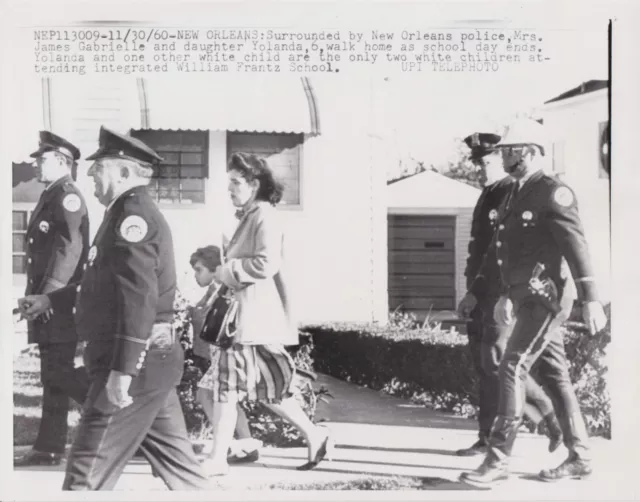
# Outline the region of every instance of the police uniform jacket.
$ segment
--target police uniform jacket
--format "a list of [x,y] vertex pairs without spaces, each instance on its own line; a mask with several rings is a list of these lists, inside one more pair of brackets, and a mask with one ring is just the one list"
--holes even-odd
[[173,319],[173,307],[176,288],[176,273],[172,237],[169,225],[155,203],[147,193],[144,187],[136,187],[119,196],[107,210],[90,249],[84,275],[80,284],[69,287],[50,295],[53,310],[69,308],[75,303],[74,310],[78,333],[81,340],[112,342],[112,360],[108,362],[109,369],[136,376],[144,364],[148,341],[155,323],[170,323]]
[[487,261],[487,268],[483,278],[473,283],[481,268],[488,250],[494,251],[490,245],[497,227],[499,212],[502,203],[510,192],[512,188],[513,180],[508,176],[485,187],[482,192],[474,209],[472,221],[471,236],[468,248],[468,255],[465,273],[468,289],[473,288],[472,292],[477,298],[488,295],[495,296],[499,295],[500,289],[500,272],[494,258]]
[[[578,297],[581,301],[590,301],[597,300],[597,293],[587,245],[578,210],[576,198],[571,189],[554,176],[538,171],[525,182],[512,202],[506,201],[502,209],[494,244],[496,263],[500,269],[503,289],[503,293],[512,293],[516,291],[525,291],[534,269],[538,263],[544,266],[544,271],[541,277],[551,279],[558,289],[558,296],[562,297],[565,288],[573,294],[573,289],[566,288],[569,277],[567,263],[576,286]],[[489,265],[488,259],[479,276],[483,276]]]
[[[29,222],[26,235],[27,279],[26,295],[45,294],[65,286],[69,283],[79,281],[82,275],[82,266],[87,255],[89,236],[89,222],[87,209],[83,196],[67,174],[53,183],[42,194]],[[41,318],[28,323],[28,343],[50,343],[71,342],[77,340],[73,316],[69,311],[59,313],[45,322]]]

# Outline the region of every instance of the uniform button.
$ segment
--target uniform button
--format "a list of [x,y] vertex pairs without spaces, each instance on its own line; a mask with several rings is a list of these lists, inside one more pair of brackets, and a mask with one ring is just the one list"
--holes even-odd
[[86,262],[83,266],[83,270],[86,270],[87,266]]
[[29,258],[28,261],[29,264],[33,263],[32,262],[32,258]]
[[500,259],[498,259],[497,262],[498,265],[502,265],[503,261]]
[[34,240],[33,238],[30,238],[29,241],[30,244],[33,244]]
[[78,285],[76,289],[77,292],[80,292],[81,290],[81,285]]
[[74,314],[75,316],[76,312],[76,307],[73,307],[72,310],[72,314]]
[[496,244],[496,245],[498,248],[502,246],[502,245],[501,241],[497,241]]
[[33,284],[33,279],[29,279],[29,283],[32,284]]
[[500,224],[499,227],[500,230],[504,230],[504,228],[505,228],[503,224]]
[[136,367],[138,370],[142,368],[142,364],[140,363],[139,362],[136,366]]

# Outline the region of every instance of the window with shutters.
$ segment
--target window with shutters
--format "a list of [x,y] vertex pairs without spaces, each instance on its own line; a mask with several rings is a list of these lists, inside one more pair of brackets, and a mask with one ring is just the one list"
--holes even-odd
[[554,173],[559,174],[565,174],[566,170],[564,155],[564,142],[562,141],[552,143],[552,159],[553,169]]
[[23,210],[13,210],[12,215],[12,250],[13,272],[15,274],[22,274],[26,273],[26,236],[28,220],[31,211]]
[[272,170],[276,179],[284,184],[284,192],[281,204],[294,207],[301,205],[301,171],[302,145],[304,141],[304,134],[251,133],[229,132],[227,136],[227,153],[229,157],[234,153],[239,152],[252,153],[264,157]]
[[208,131],[181,131],[135,130],[130,133],[145,143],[160,155],[164,160],[155,168],[153,179],[148,188],[148,192],[158,203],[181,204],[205,203],[205,190],[209,164],[208,153]]

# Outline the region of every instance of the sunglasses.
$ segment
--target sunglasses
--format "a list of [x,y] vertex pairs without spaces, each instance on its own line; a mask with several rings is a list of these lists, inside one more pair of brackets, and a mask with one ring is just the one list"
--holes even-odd
[[501,153],[505,153],[509,155],[519,154],[521,155],[529,150],[530,145],[520,145],[500,146],[500,145],[494,148]]

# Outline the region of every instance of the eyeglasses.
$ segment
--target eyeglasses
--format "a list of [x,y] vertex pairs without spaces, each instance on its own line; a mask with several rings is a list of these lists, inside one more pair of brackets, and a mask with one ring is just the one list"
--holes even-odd
[[518,145],[502,146],[498,145],[496,148],[499,152],[504,153],[511,155],[517,154],[521,155],[527,151],[530,147],[530,145]]

